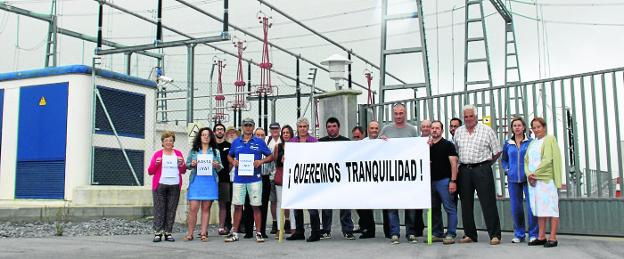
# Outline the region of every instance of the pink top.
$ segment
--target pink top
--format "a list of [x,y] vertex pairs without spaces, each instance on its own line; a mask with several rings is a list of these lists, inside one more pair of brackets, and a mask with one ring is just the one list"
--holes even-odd
[[[152,190],[155,191],[159,184],[162,171],[162,162],[158,165],[156,165],[156,159],[160,157],[162,161],[163,151],[162,149],[155,152],[152,158],[148,168],[148,175],[153,175],[154,177],[152,183]],[[182,164],[178,166],[179,172],[179,178],[180,180],[179,185],[182,189],[182,174],[186,173],[187,168],[186,167],[186,163],[183,162]],[[176,157],[183,157],[182,153],[178,149],[173,149],[174,153],[175,153]]]

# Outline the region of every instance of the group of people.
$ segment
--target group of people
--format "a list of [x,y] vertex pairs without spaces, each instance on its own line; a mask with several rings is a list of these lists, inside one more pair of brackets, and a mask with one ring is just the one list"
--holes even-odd
[[[459,239],[460,243],[478,242],[474,213],[474,199],[476,190],[487,229],[491,246],[501,243],[501,231],[492,166],[501,157],[501,165],[506,173],[514,228],[512,243],[523,243],[527,237],[524,208],[525,200],[528,213],[528,245],[550,247],[557,246],[558,206],[558,190],[561,186],[561,156],[556,139],[547,133],[545,119],[537,117],[530,122],[533,138],[529,137],[526,122],[521,118],[513,118],[510,125],[513,135],[501,146],[493,129],[478,122],[477,109],[469,104],[462,109],[464,121],[454,117],[449,123],[450,140],[443,138],[444,124],[438,120],[422,120],[419,129],[407,122],[405,106],[399,103],[392,107],[393,123],[382,128],[378,122],[372,121],[364,128],[357,126],[351,130],[352,138],[340,135],[340,121],[332,117],[325,122],[327,135],[319,139],[309,134],[310,122],[305,118],[298,118],[295,129],[288,125],[271,124],[269,136],[249,118],[242,119],[242,134],[238,136],[220,123],[212,128],[201,128],[193,140],[192,148],[185,161],[181,152],[173,148],[175,134],[165,131],[161,137],[163,149],[155,152],[147,172],[154,176],[152,186],[154,201],[154,242],[175,240],[171,234],[182,183],[182,174],[191,169],[187,197],[189,203],[188,232],[184,240],[193,240],[198,211],[201,207],[200,240],[207,241],[207,228],[212,201],[219,200],[219,235],[225,236],[225,242],[235,242],[243,224],[246,239],[253,237],[254,224],[256,242],[265,242],[269,203],[273,221],[272,235],[282,228],[291,235],[286,240],[304,240],[312,242],[331,238],[332,210],[308,209],[311,233],[306,239],[303,210],[293,210],[295,230],[291,230],[290,211],[284,210],[285,225],[278,225],[282,185],[286,142],[363,141],[378,139],[417,137],[429,137],[431,168],[432,230],[434,243],[453,244],[457,238],[457,204],[461,201],[464,236]],[[354,241],[358,232],[360,239],[375,238],[375,222],[373,210],[357,209],[359,229],[355,229],[350,210],[342,209],[339,217],[343,238]],[[408,242],[417,243],[425,228],[422,210],[406,209],[404,213],[405,236]],[[393,244],[400,244],[400,222],[398,209],[383,210],[383,233]],[[447,227],[445,233],[441,208],[447,213]],[[546,238],[546,223],[550,218],[550,238]],[[234,217],[230,219],[230,206],[234,204]]]

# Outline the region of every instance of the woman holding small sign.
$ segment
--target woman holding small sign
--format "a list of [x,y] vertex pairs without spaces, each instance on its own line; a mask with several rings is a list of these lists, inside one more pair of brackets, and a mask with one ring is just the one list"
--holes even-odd
[[200,241],[207,241],[207,228],[210,215],[210,210],[213,201],[218,199],[218,186],[217,171],[222,169],[220,154],[216,147],[216,139],[214,134],[211,129],[206,127],[200,129],[194,138],[192,147],[187,158],[186,166],[192,170],[189,180],[189,184],[187,196],[190,206],[190,211],[188,217],[188,230],[187,234],[184,238],[185,242],[193,240],[193,235],[197,220],[197,215],[200,205],[202,210],[201,218]]
[[172,230],[174,222],[182,184],[182,176],[186,171],[186,166],[182,154],[179,150],[173,148],[175,140],[175,133],[170,131],[164,131],[161,136],[162,145],[163,149],[156,151],[152,157],[151,161],[148,168],[148,174],[154,177],[152,183],[154,214],[154,223],[153,227],[155,232],[153,242],[162,242],[163,236],[165,241],[174,242],[175,240],[172,235]]

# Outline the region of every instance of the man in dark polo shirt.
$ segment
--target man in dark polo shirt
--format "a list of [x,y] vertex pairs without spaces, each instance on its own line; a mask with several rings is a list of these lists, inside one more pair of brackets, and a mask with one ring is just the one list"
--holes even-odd
[[[340,130],[340,124],[339,120],[331,116],[326,122],[326,130],[328,135],[324,137],[319,139],[319,142],[334,141],[350,141],[350,139],[339,134]],[[353,230],[354,226],[351,217],[351,210],[347,209],[340,209],[340,220],[342,228],[343,236],[348,240],[355,240],[355,236],[353,234]],[[322,222],[323,228],[321,236],[321,239],[332,239],[331,230],[333,211],[330,209],[322,209]]]
[[[456,182],[458,169],[457,165],[458,161],[458,156],[454,144],[442,137],[443,127],[442,122],[436,120],[431,123],[430,151],[431,169],[432,214],[432,229],[434,242],[442,242],[445,244],[451,244],[455,243],[457,220],[457,212],[456,205],[453,200],[453,195],[458,187]],[[441,203],[447,213],[448,223],[448,231],[445,235],[443,221],[441,213]]]

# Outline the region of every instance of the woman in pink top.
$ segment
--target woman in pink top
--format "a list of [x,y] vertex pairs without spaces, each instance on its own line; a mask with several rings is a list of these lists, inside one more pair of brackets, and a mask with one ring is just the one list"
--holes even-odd
[[171,234],[174,222],[182,184],[182,176],[186,171],[186,166],[181,152],[173,148],[175,140],[175,133],[170,131],[164,131],[161,136],[162,145],[163,149],[156,151],[152,157],[148,170],[148,174],[154,176],[152,184],[154,211],[154,223],[153,227],[155,232],[153,242],[160,242],[163,238],[167,241],[174,242],[175,240]]

